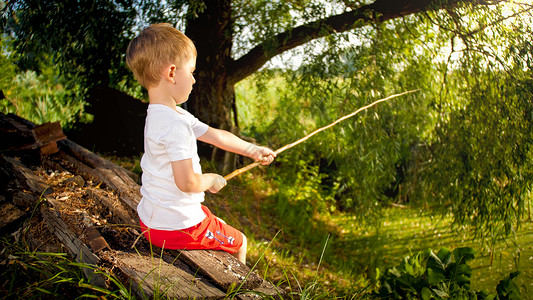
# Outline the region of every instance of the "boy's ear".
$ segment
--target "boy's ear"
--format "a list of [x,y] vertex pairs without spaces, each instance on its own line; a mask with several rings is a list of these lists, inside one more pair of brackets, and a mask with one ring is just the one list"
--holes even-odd
[[177,68],[176,65],[172,64],[166,68],[164,73],[165,79],[173,83],[175,83],[175,76]]

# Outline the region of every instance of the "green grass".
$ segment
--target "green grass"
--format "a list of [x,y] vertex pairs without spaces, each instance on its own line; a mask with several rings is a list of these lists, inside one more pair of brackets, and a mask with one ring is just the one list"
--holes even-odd
[[[352,214],[321,212],[304,213],[298,203],[290,203],[279,196],[281,187],[264,172],[265,168],[259,168],[229,182],[226,188],[216,195],[207,194],[206,204],[219,216],[238,229],[243,230],[249,239],[248,262],[259,274],[286,289],[288,298],[327,299],[338,297],[349,299],[360,299],[371,291],[378,274],[390,267],[397,266],[404,257],[428,249],[438,250],[442,248],[472,247],[477,253],[475,258],[470,264],[473,270],[472,289],[494,293],[496,284],[511,272],[522,271],[515,280],[525,298],[533,289],[533,222],[524,221],[520,230],[508,238],[482,243],[473,239],[465,232],[455,232],[451,230],[451,218],[431,217],[424,209],[394,207],[382,210],[383,218],[378,227],[364,226]],[[13,296],[39,295],[80,296],[90,294],[105,295],[118,298],[127,298],[129,291],[123,287],[113,291],[105,291],[91,285],[82,274],[82,266],[72,261],[64,254],[33,252],[23,243],[4,238],[2,242],[2,263],[8,272],[3,272],[0,292]]]
[[[461,232],[453,231],[451,217],[431,217],[423,209],[394,207],[383,210],[383,218],[378,227],[363,226],[353,215],[345,213],[304,215],[298,206],[281,204],[276,195],[278,191],[260,170],[253,174],[246,174],[240,179],[233,181],[219,195],[208,195],[207,205],[213,208],[214,212],[236,227],[244,231],[249,239],[248,260],[253,263],[260,259],[256,267],[259,274],[278,284],[288,287],[301,296],[311,285],[315,298],[330,297],[357,298],[372,289],[377,275],[387,268],[398,265],[404,257],[429,249],[436,251],[444,247],[451,249],[462,247],[472,247],[476,252],[476,257],[470,264],[473,270],[471,286],[473,290],[483,290],[494,294],[497,283],[511,272],[519,270],[521,274],[514,280],[524,295],[533,290],[533,223],[526,220],[515,235],[493,241],[474,240],[465,230]],[[327,248],[322,252],[327,239]],[[305,218],[295,222],[294,218]]]
[[[2,249],[1,255],[0,294],[5,299],[69,299],[88,298],[111,299],[133,299],[131,292],[115,277],[108,272],[95,266],[76,262],[66,253],[44,252],[31,251],[25,241],[15,241],[10,238],[2,237],[0,243]],[[108,290],[95,285],[84,274],[84,269],[90,270],[99,276],[103,276],[110,284],[110,286],[115,286],[116,290]]]
[[[333,259],[332,264],[355,268],[359,265],[367,265],[371,274],[374,275],[373,268],[383,269],[398,264],[403,257],[428,249],[438,250],[443,247],[453,249],[461,247],[471,247],[476,250],[477,254],[471,265],[473,269],[472,282],[472,289],[493,291],[498,282],[512,271],[520,270],[522,272],[515,281],[519,286],[523,287],[523,292],[533,290],[533,223],[525,222],[523,228],[517,232],[515,237],[510,237],[506,240],[498,239],[492,247],[489,241],[484,244],[471,238],[465,233],[451,232],[451,218],[433,218],[413,209],[392,208],[386,211],[385,219],[378,230],[369,232],[362,228],[355,225],[350,216],[336,216],[331,223],[337,223],[342,233],[337,243],[337,249],[341,249],[334,254],[342,261],[341,265]],[[491,253],[493,259],[491,265]]]

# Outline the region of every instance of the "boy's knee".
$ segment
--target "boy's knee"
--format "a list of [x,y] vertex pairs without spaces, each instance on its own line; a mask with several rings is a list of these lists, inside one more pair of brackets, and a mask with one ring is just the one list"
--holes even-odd
[[242,237],[243,239],[242,244],[238,251],[242,251],[246,252],[247,250],[247,237],[243,234],[242,233]]

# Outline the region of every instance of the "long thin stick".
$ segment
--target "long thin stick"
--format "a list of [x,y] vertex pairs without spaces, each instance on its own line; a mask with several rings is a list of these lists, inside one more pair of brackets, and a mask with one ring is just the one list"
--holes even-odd
[[[326,126],[320,128],[314,131],[300,139],[292,143],[286,145],[280,148],[275,151],[276,155],[301,143],[305,141],[314,135],[329,128],[334,126],[340,122],[346,119],[350,118],[354,116],[360,112],[369,108],[377,104],[406,94],[411,93],[418,91],[419,90],[413,90],[395,94],[386,97],[375,101],[368,105],[364,106],[349,114],[338,119],[332,123]],[[229,180],[257,166],[261,164],[260,160],[241,168],[236,170],[229,174],[223,177],[227,180]]]

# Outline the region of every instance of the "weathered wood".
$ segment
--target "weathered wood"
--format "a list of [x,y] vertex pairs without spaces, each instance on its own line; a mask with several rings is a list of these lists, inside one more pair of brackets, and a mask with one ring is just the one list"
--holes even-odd
[[53,157],[48,157],[51,159],[44,159],[43,161],[50,164],[55,163],[60,165],[60,167],[68,171],[73,174],[82,176],[86,181],[92,181],[98,184],[103,182],[102,175],[98,171],[91,167],[78,160],[74,157],[62,151],[61,151]]
[[53,192],[53,189],[45,183],[29,169],[25,166],[18,160],[14,158],[8,157],[0,154],[0,168],[2,168],[2,178],[9,175],[11,180],[14,181],[23,188],[27,188],[35,194],[45,196]]
[[93,168],[114,169],[121,170],[121,172],[126,174],[130,178],[134,180],[132,181],[138,182],[138,177],[136,174],[121,167],[108,160],[101,157],[72,141],[67,139],[58,142],[58,145],[61,150],[75,157],[80,161]]
[[255,300],[267,298],[270,299],[283,299],[284,292],[273,285],[269,282],[263,279],[263,283],[258,287],[252,290],[242,292],[237,294],[236,298],[240,300]]
[[[59,216],[58,212],[54,208],[45,204],[42,205],[40,210],[50,232],[56,235],[63,244],[69,253],[79,262],[94,266],[95,268],[100,262],[100,258],[93,253],[78,237]],[[92,284],[103,287],[106,286],[104,277],[94,272],[94,269],[90,268],[82,268],[83,271],[87,278],[89,278]]]
[[53,154],[58,152],[59,150],[56,142],[60,140],[66,139],[61,127],[60,122],[54,122],[52,123],[48,122],[33,128],[32,131],[36,141],[36,143],[39,147],[42,154],[47,155]]
[[29,129],[33,128],[35,125],[34,123],[17,115],[12,113],[8,113],[7,115],[3,115],[2,117],[6,117],[14,124],[17,129],[23,131],[21,130]]
[[93,227],[88,227],[86,235],[87,235],[88,243],[93,253],[96,253],[102,250],[107,248],[107,249],[111,250],[111,247],[110,247],[97,229]]
[[15,206],[9,203],[4,203],[0,205],[0,216],[2,216],[0,219],[0,231],[6,232],[5,231],[5,229],[10,226],[10,225],[19,221],[25,216],[25,213],[19,209]]
[[39,199],[33,194],[29,192],[19,190],[15,192],[12,196],[12,203],[16,206],[25,208],[29,208],[33,207],[38,203]]
[[[276,296],[279,291],[227,252],[198,250],[190,251],[162,251],[157,259],[145,254],[146,248],[138,254],[133,254],[111,250],[111,247],[93,226],[92,222],[79,224],[84,236],[74,232],[61,218],[59,211],[65,214],[66,203],[61,204],[52,197],[53,189],[19,160],[7,155],[0,154],[0,178],[2,187],[12,202],[6,207],[7,215],[14,204],[24,207],[32,207],[39,203],[39,199],[46,199],[47,203],[41,205],[40,210],[45,224],[77,261],[96,266],[104,261],[111,262],[113,267],[127,277],[125,283],[131,281],[139,297],[150,297],[164,294],[165,297],[184,299],[212,299],[225,297],[225,291],[239,291],[254,290],[252,294],[237,294],[238,299],[257,299],[257,294]],[[54,155],[42,156],[36,151],[28,150],[32,154],[37,153],[37,163],[44,168],[69,172],[75,175],[71,180],[76,183],[76,190],[68,183],[69,188],[68,193],[74,193],[78,190],[86,192],[89,199],[90,209],[97,209],[96,214],[107,214],[104,207],[112,213],[105,221],[113,220],[111,224],[115,225],[120,222],[124,225],[137,226],[136,207],[141,198],[140,189],[136,175],[99,156],[67,139],[57,141],[60,151]],[[2,130],[9,135],[25,135],[30,131],[34,137],[39,136],[39,142],[34,142],[42,146],[47,141],[62,138],[57,129],[57,125],[50,124],[33,131],[36,127],[33,123],[14,116]],[[82,269],[95,285],[105,286],[106,278],[93,272],[92,267]],[[98,186],[102,182],[102,188],[91,187],[90,180]],[[64,185],[59,184],[57,188],[60,192]],[[87,200],[85,193],[79,200]],[[22,160],[25,162],[34,165],[33,161]],[[126,242],[129,236],[121,236]],[[5,118],[0,118],[0,123],[5,122]],[[7,201],[0,205],[0,211]],[[85,238],[91,248],[84,243]]]
[[96,168],[100,172],[104,174],[102,179],[106,185],[113,189],[117,192],[119,197],[123,203],[127,205],[131,208],[136,211],[137,206],[141,199],[140,186],[124,172],[118,169],[114,169]]
[[63,132],[59,121],[56,122],[48,122],[37,126],[32,129],[32,131],[35,137],[36,142],[41,146],[45,145],[52,142],[56,142],[60,140],[67,139]]
[[199,277],[182,263],[178,260],[164,254],[160,257],[135,254],[118,251],[107,251],[103,254],[109,262],[110,261],[119,268],[121,272],[129,278],[134,292],[140,299],[149,299],[154,297],[174,299],[219,299],[224,297],[225,293],[221,291],[210,283],[205,279]]
[[0,139],[2,142],[0,147],[0,151],[8,151],[24,149],[31,149],[32,147],[36,147],[35,139],[30,127],[25,123],[21,121],[21,118],[15,115],[11,114],[6,115],[0,112]]
[[170,252],[179,257],[192,267],[196,269],[203,274],[211,278],[218,285],[224,289],[228,290],[233,287],[240,287],[250,290],[259,287],[264,280],[254,272],[251,272],[249,268],[232,255],[224,251],[206,250],[179,250]]
[[5,115],[0,113],[0,137],[3,142],[1,150],[8,151],[40,148],[42,154],[49,155],[59,151],[56,142],[66,138],[61,127],[60,122],[48,122],[37,126],[31,122],[12,114]]
[[138,178],[135,174],[120,167],[107,160],[104,159],[91,152],[85,148],[67,139],[59,142],[60,149],[94,169],[94,171],[87,171],[100,178],[107,186],[117,191],[118,194],[122,201],[131,208],[135,210],[141,198],[140,188],[137,182]]
[[[216,284],[226,290],[230,288],[239,286],[243,289],[252,289],[260,287],[263,281],[255,272],[251,272],[247,266],[243,265],[234,257],[226,252],[218,251],[183,251],[178,256],[203,274],[210,277]],[[107,186],[117,191],[119,199],[135,212],[141,197],[139,189],[140,187],[127,173],[97,156],[96,156],[86,149],[68,140],[60,142],[65,145],[65,149],[76,158],[82,158],[82,161],[89,164],[89,167],[95,167],[90,172],[101,179]],[[103,204],[125,221],[126,224],[137,224],[136,219],[130,218],[126,209],[119,208],[112,199],[108,198],[96,189],[90,189],[92,197],[96,198]]]
[[111,196],[103,190],[94,188],[87,188],[88,195],[97,202],[108,208],[113,214],[113,216],[121,220],[122,224],[127,225],[138,225],[138,222],[136,216],[131,208],[124,205],[117,196],[113,195]]

